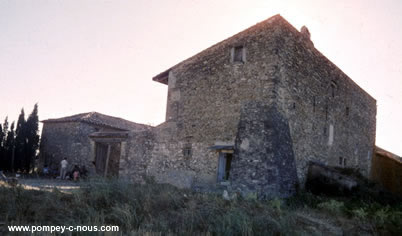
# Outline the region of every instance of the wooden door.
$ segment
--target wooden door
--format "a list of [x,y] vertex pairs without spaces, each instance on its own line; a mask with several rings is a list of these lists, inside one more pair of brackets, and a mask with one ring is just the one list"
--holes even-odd
[[117,177],[119,172],[120,160],[121,148],[121,144],[119,143],[112,143],[111,146],[110,156],[108,161],[107,176],[110,177]]
[[103,176],[104,174],[105,169],[106,165],[107,153],[108,149],[108,145],[103,143],[96,143],[96,152],[95,163],[96,173]]

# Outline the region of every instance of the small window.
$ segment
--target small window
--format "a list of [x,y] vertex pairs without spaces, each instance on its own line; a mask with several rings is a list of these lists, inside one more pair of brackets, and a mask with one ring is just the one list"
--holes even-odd
[[336,91],[337,85],[335,81],[331,81],[330,90],[331,88],[331,94],[333,98],[335,97],[335,93]]
[[349,116],[349,107],[346,107],[346,111],[345,112],[346,116]]
[[244,59],[244,47],[242,46],[238,46],[234,48],[233,57],[233,61],[236,62],[242,62],[246,61]]
[[331,93],[332,97],[335,97],[335,87],[332,83],[331,85]]
[[326,105],[325,108],[325,119],[328,120],[328,105]]
[[347,162],[346,158],[342,157],[339,157],[339,164],[338,162],[339,166],[344,167],[346,167],[347,163]]
[[217,175],[219,183],[221,181],[225,181],[229,180],[231,167],[232,159],[232,154],[230,153],[225,153],[221,152],[219,155],[218,171]]
[[293,103],[293,109],[296,109],[296,103]]
[[188,147],[184,147],[183,150],[183,157],[186,158],[191,158],[192,156],[192,150],[191,146],[186,146]]
[[327,129],[328,128],[324,127],[324,135],[326,135],[327,131]]
[[313,100],[313,112],[315,112],[316,102],[316,98],[314,95]]

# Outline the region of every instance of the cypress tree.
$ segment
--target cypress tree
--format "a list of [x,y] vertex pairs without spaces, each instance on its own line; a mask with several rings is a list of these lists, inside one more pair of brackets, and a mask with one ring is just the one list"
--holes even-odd
[[39,148],[39,125],[38,110],[38,106],[36,103],[32,112],[29,116],[26,123],[26,141],[27,139],[26,148],[25,162],[24,164],[25,170],[29,173],[30,169],[34,167],[34,162],[38,148]]
[[[5,143],[6,161],[6,170],[10,171],[14,171],[15,170],[14,165],[14,159],[15,141],[14,122],[12,122],[10,129],[7,134],[6,142]],[[7,126],[8,128],[8,124],[7,122]],[[4,127],[3,125],[3,129],[4,131]]]
[[8,127],[9,129],[8,124],[8,117],[6,117],[3,124],[3,133],[4,135],[3,140],[3,144],[5,143],[7,134],[8,132]]
[[4,171],[5,165],[4,149],[3,144],[4,133],[3,132],[2,126],[0,123],[0,171]]
[[9,168],[7,164],[8,163],[7,156],[7,150],[6,141],[8,129],[8,117],[6,117],[3,124],[2,129],[0,124],[0,128],[1,135],[0,140],[0,144],[1,142],[0,151],[1,162],[0,164],[1,170],[9,170]]
[[21,111],[20,115],[19,115],[15,132],[15,146],[14,171],[23,170],[24,168],[24,164],[26,157],[26,139],[27,141],[26,132],[26,123],[24,110],[22,107]]

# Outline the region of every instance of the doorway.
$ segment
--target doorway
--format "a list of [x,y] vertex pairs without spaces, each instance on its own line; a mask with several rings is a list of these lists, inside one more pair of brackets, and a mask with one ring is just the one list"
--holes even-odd
[[95,151],[95,165],[96,173],[101,176],[106,177],[118,177],[121,148],[121,143],[112,143],[96,142]]

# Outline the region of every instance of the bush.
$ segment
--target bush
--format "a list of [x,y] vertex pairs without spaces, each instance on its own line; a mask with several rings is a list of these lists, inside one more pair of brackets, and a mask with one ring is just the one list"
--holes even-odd
[[317,207],[324,210],[328,212],[328,213],[337,214],[339,215],[343,213],[345,206],[344,208],[344,203],[342,202],[331,199],[330,201],[323,202],[317,205]]

